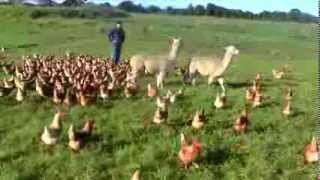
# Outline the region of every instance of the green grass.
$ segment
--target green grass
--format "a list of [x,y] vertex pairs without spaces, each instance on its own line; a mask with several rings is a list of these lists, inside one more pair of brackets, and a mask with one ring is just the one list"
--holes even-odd
[[[223,110],[215,111],[212,105],[218,86],[207,87],[205,79],[201,78],[196,87],[187,86],[184,98],[179,99],[177,104],[169,107],[169,115],[168,126],[158,126],[150,123],[144,129],[143,122],[144,117],[151,118],[155,109],[155,102],[144,97],[146,82],[153,82],[155,78],[147,77],[142,79],[142,91],[136,98],[128,99],[121,97],[106,103],[101,102],[87,107],[75,106],[64,110],[67,115],[60,144],[51,149],[38,144],[37,137],[43,126],[50,122],[56,107],[50,101],[29,97],[23,103],[16,103],[13,97],[0,97],[0,179],[127,179],[135,169],[140,168],[142,172],[142,179],[157,179],[161,180],[182,179],[282,179],[315,179],[316,165],[303,165],[303,147],[315,135],[316,123],[316,74],[317,70],[316,51],[316,25],[310,24],[285,23],[204,17],[132,14],[130,18],[123,19],[127,37],[123,52],[123,57],[129,57],[137,52],[158,53],[168,53],[168,37],[177,35],[183,38],[184,46],[179,59],[181,66],[185,64],[187,58],[194,54],[223,54],[223,46],[233,44],[240,50],[240,54],[225,74],[230,106]],[[0,6],[0,44],[8,48],[7,53],[9,60],[19,60],[20,56],[35,53],[61,55],[67,50],[79,53],[86,53],[98,56],[108,56],[110,49],[105,34],[101,33],[102,29],[112,27],[115,19],[97,19],[93,20],[52,18],[33,20],[28,18],[29,8],[6,6]],[[230,132],[235,117],[244,106],[245,85],[257,72],[261,72],[263,79],[263,91],[266,96],[271,96],[271,100],[263,108],[255,109],[250,115],[249,133],[237,136],[231,133],[225,138],[225,132]],[[178,138],[180,131],[184,131],[189,137],[198,137],[204,144],[204,150],[198,160],[200,168],[185,170],[178,167],[176,157],[179,146]],[[72,123],[79,127],[85,117],[93,117],[98,127],[94,133],[96,140],[91,142],[78,154],[72,154],[67,148],[67,127]],[[287,120],[281,117],[282,89],[288,85],[294,89],[293,107],[295,114]],[[196,132],[186,125],[188,115],[203,107],[208,115],[208,121],[203,130]],[[293,68],[287,79],[276,81],[271,77],[271,69],[288,63]],[[182,84],[179,77],[171,74],[167,81],[166,88],[178,89]],[[142,31],[144,26],[153,26],[153,30],[146,34]],[[233,147],[241,141],[246,143],[236,151]]]

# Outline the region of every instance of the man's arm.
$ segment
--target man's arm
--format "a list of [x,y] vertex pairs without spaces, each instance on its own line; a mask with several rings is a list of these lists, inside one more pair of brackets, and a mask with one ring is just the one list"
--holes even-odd
[[111,29],[108,34],[109,41],[112,42],[114,31],[114,29]]
[[125,32],[126,31],[122,30],[122,42],[126,41],[125,40]]
[[122,29],[123,33],[123,37],[122,40],[123,38],[122,42],[124,42],[126,39],[126,31],[125,33]]

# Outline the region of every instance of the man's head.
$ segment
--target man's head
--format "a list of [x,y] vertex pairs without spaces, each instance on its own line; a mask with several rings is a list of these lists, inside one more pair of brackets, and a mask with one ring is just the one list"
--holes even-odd
[[122,26],[122,22],[121,21],[117,21],[116,23],[116,27],[119,28],[123,27]]

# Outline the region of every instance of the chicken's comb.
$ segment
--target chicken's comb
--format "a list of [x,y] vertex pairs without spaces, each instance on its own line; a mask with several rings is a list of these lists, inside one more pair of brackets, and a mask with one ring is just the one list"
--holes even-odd
[[201,148],[202,146],[198,139],[194,139],[193,138],[192,143],[195,147]]

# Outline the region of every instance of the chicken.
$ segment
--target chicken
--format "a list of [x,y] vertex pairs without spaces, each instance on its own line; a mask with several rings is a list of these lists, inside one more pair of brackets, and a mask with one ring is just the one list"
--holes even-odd
[[161,109],[166,109],[167,107],[168,98],[166,97],[162,97],[158,96],[156,102],[157,107]]
[[99,97],[104,100],[108,98],[109,96],[109,95],[107,91],[107,87],[103,84],[102,83],[99,87]]
[[4,96],[5,92],[4,94],[5,89],[2,87],[0,87],[0,97]]
[[196,129],[199,129],[203,127],[205,119],[204,111],[203,110],[201,111],[197,111],[193,119],[192,123],[192,127]]
[[255,92],[254,98],[252,106],[254,107],[258,107],[261,106],[262,102],[262,98],[263,98],[260,88],[257,88]]
[[256,91],[259,87],[259,83],[255,80],[254,79],[251,89],[255,94]]
[[291,100],[293,95],[292,94],[292,90],[289,88],[288,87],[285,91],[286,93],[284,99],[284,105],[283,109],[282,114],[287,117],[288,116],[291,114]]
[[178,158],[181,163],[184,167],[185,168],[187,168],[191,163],[195,161],[200,152],[201,152],[202,146],[198,140],[194,139],[191,145],[186,144],[182,144],[180,149],[178,153]]
[[9,75],[13,73],[13,68],[11,67],[14,67],[10,64],[3,64],[2,67],[3,72],[7,75]]
[[136,170],[131,177],[130,180],[139,180],[140,178],[140,170]]
[[185,137],[184,133],[181,133],[180,136],[180,144],[182,145],[186,145],[187,143],[186,137]]
[[126,98],[132,97],[133,96],[137,94],[139,88],[137,84],[132,82],[127,82],[126,86],[125,87],[124,93]]
[[225,106],[227,98],[226,100],[226,97],[225,92],[222,92],[221,96],[218,91],[216,97],[214,104],[217,109],[223,108]]
[[319,154],[317,144],[317,139],[314,137],[313,136],[311,143],[306,145],[305,144],[304,151],[304,161],[305,165],[307,163],[311,163],[318,162],[319,160]]
[[49,127],[45,126],[41,136],[41,142],[47,145],[52,145],[57,144],[59,138],[61,133],[62,126],[61,122],[62,118],[64,115],[64,113],[59,111],[59,112],[56,113]]
[[36,91],[38,95],[44,97],[45,96],[44,93],[43,88],[40,81],[39,82],[38,78],[36,78],[35,83],[36,87]]
[[183,96],[184,95],[184,91],[183,88],[180,88],[177,93],[176,93],[178,97]]
[[272,72],[274,78],[277,79],[282,79],[285,74],[285,71],[283,69],[279,70],[273,69]]
[[176,100],[177,94],[174,92],[170,90],[168,90],[166,97],[166,98],[170,100],[168,101],[172,104],[174,104]]
[[153,122],[157,124],[160,124],[166,121],[168,117],[168,111],[166,109],[162,109],[158,107],[155,113],[153,118]]
[[89,101],[89,97],[82,92],[84,91],[80,91],[79,94],[79,101],[81,106],[87,106],[87,105]]
[[19,88],[17,88],[16,99],[18,102],[19,102],[23,101],[24,97],[23,94],[23,90]]
[[253,103],[255,96],[255,92],[250,88],[246,90],[246,101],[249,103]]
[[291,100],[293,96],[293,93],[291,88],[287,87],[285,90],[285,99],[287,100]]
[[257,85],[260,85],[261,78],[261,74],[259,73],[257,73],[255,79]]
[[25,83],[17,78],[14,78],[14,81],[15,87],[19,88],[24,91]]
[[147,86],[147,96],[150,97],[155,97],[157,94],[157,89],[154,87],[149,83]]
[[78,152],[83,146],[88,137],[90,137],[92,133],[93,129],[95,126],[94,121],[92,120],[87,120],[84,125],[82,129],[79,131],[78,132],[74,130],[74,126],[72,124],[69,128],[68,133],[69,141],[68,145],[71,150],[75,152]]
[[248,110],[246,109],[242,111],[240,116],[235,120],[234,126],[233,126],[236,133],[246,132],[245,131],[247,130],[247,126],[249,121],[248,116]]
[[283,109],[282,114],[287,117],[288,116],[291,114],[291,101],[286,99],[284,101],[284,105]]
[[15,86],[11,83],[5,78],[3,80],[5,90],[6,89],[13,89],[14,87]]
[[60,99],[58,91],[55,87],[53,90],[53,102],[56,104],[60,104],[62,101],[62,99]]
[[65,106],[69,106],[72,105],[72,101],[70,95],[71,97],[70,93],[70,89],[67,89],[66,92],[66,94],[64,98],[63,103]]

